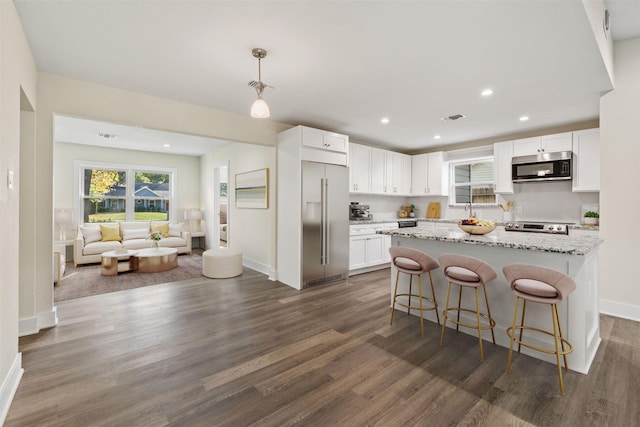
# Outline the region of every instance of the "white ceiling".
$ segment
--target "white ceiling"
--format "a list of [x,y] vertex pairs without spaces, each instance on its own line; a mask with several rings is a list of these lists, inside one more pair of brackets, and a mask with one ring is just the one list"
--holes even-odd
[[[262,80],[276,89],[267,89],[264,96],[271,109],[271,120],[295,125],[302,124],[344,133],[353,139],[406,152],[425,150],[432,147],[559,126],[598,118],[600,93],[612,89],[580,0],[390,1],[144,1],[14,0],[39,70],[157,96],[247,115],[256,93],[247,83],[258,78],[257,61],[250,53],[255,46],[269,51],[262,63]],[[640,37],[640,0],[609,0],[613,39]],[[68,142],[84,141],[101,130],[83,120],[84,136],[73,135],[70,118],[59,118],[67,133],[59,138]],[[143,130],[135,127],[130,140],[120,136],[115,142],[136,148]],[[460,113],[468,117],[455,121],[441,121],[441,117]],[[479,92],[488,87],[495,93],[484,99]],[[382,116],[391,119],[387,126],[380,123]],[[521,114],[531,117],[527,122],[518,121]],[[185,148],[187,141],[173,144]]]

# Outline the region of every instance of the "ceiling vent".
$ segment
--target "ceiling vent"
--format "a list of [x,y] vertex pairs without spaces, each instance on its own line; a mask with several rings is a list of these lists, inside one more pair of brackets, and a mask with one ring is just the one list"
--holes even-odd
[[467,116],[460,114],[455,114],[450,116],[444,117],[442,117],[441,120],[446,121],[453,121],[464,118]]
[[105,139],[116,139],[117,137],[117,135],[116,134],[104,133],[101,132],[96,135],[98,136]]

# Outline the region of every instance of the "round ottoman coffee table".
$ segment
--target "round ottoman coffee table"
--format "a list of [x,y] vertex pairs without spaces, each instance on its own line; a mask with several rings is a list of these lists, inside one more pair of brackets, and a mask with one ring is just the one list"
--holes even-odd
[[140,272],[145,273],[163,272],[178,266],[178,258],[177,249],[173,248],[161,248],[150,248],[138,250],[136,254],[131,258],[138,264],[134,267]]
[[228,278],[238,276],[242,274],[242,252],[229,248],[219,248],[207,250],[202,254],[202,274],[207,277],[212,278]]

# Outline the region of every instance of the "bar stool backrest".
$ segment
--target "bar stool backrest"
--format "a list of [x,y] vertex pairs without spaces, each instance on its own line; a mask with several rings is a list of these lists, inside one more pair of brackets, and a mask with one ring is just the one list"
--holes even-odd
[[[536,265],[524,264],[512,264],[504,267],[503,272],[512,290],[519,294],[518,290],[515,287],[516,281],[523,279],[535,280],[546,284],[556,289],[557,295],[556,300],[561,300],[575,290],[576,286],[575,281],[565,274],[556,270]],[[527,298],[541,302],[548,302],[543,298]]]
[[[439,267],[438,263],[434,258],[423,252],[412,248],[396,246],[389,247],[389,252],[391,256],[392,262],[396,268],[403,272],[416,274],[423,273],[433,270]],[[405,261],[407,260],[413,261],[413,263]]]
[[496,271],[487,263],[482,260],[473,257],[456,254],[443,254],[438,257],[441,266],[446,275],[448,267],[461,267],[471,271],[478,275],[482,283],[487,283],[497,277]]

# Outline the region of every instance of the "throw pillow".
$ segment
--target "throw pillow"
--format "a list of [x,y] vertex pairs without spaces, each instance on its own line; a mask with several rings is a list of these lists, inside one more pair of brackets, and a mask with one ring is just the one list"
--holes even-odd
[[104,225],[100,224],[100,231],[102,235],[102,241],[121,241],[120,230],[118,225]]
[[161,224],[151,223],[151,232],[156,231],[160,233],[164,237],[169,237],[169,222]]
[[169,224],[169,236],[177,237],[181,237],[182,235],[183,229],[183,225],[182,223],[178,223],[176,224]]
[[122,230],[123,236],[123,240],[142,239],[146,239],[149,235],[150,234],[148,229],[146,228],[141,228],[139,229],[126,229]]
[[84,243],[86,244],[94,242],[101,241],[102,237],[101,231],[99,227],[93,227],[81,226],[79,227],[84,238]]

